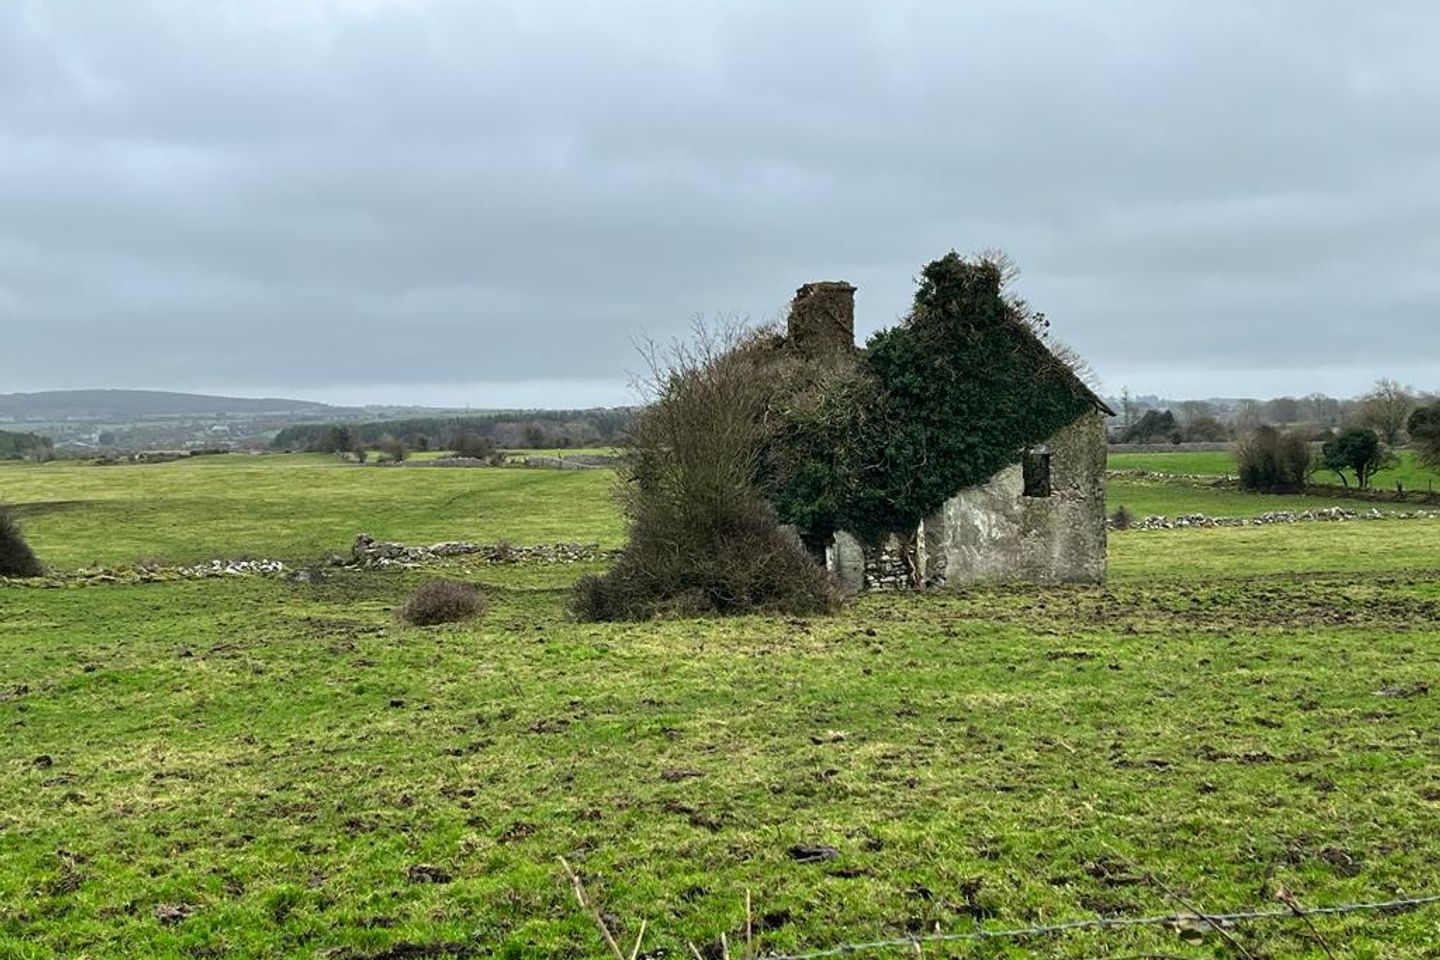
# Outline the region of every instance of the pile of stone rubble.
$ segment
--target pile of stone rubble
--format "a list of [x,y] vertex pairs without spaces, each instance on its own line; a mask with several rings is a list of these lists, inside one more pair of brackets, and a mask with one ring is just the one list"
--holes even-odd
[[[473,555],[490,564],[530,563],[559,564],[611,559],[618,551],[603,550],[596,544],[559,543],[525,547],[457,541],[418,546],[376,540],[364,533],[356,537],[350,557],[335,555],[319,566],[406,567],[420,566],[456,556]],[[215,560],[182,566],[143,565],[135,567],[91,568],[68,572],[54,572],[38,578],[12,579],[0,578],[6,584],[40,587],[118,583],[143,583],[182,579],[198,579],[231,576],[268,576],[287,575],[299,581],[319,579],[323,575],[317,567],[292,570],[282,561],[273,559]]]
[[201,578],[218,576],[255,574],[268,575],[283,573],[286,569],[285,564],[278,560],[267,559],[249,560],[236,560],[228,561],[216,559],[208,562],[191,566],[176,568],[173,572],[184,578]]
[[598,544],[558,543],[526,547],[503,544],[485,544],[463,541],[442,542],[426,546],[413,546],[395,542],[377,541],[366,533],[357,536],[352,547],[351,562],[361,566],[418,565],[453,556],[478,555],[487,563],[496,564],[529,562],[534,563],[570,563],[606,559],[615,551],[602,551]]
[[7,585],[39,587],[56,587],[127,583],[148,583],[186,579],[200,579],[231,576],[270,576],[285,573],[288,568],[282,561],[270,559],[238,560],[215,560],[192,565],[176,566],[143,565],[134,567],[107,567],[85,568],[71,572],[51,572],[41,577],[16,579],[0,578]]
[[[1382,512],[1376,508],[1359,512],[1337,507],[1317,510],[1270,512],[1251,517],[1212,517],[1201,514],[1185,514],[1173,518],[1155,515],[1131,521],[1129,530],[1153,530],[1198,527],[1202,528],[1247,526],[1312,522],[1339,522],[1357,520],[1383,520],[1428,519],[1440,517],[1440,511]],[[1113,519],[1109,523],[1110,529],[1116,529]]]

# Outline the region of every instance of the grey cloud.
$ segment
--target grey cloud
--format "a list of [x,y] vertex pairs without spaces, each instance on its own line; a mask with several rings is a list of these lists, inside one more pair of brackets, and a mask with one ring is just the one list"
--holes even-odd
[[1291,371],[1315,373],[1314,389],[1352,392],[1400,358],[1439,387],[1440,123],[1440,10],[1419,2],[1366,9],[1336,3],[976,4],[879,3],[561,4],[333,0],[16,2],[0,6],[0,323],[8,347],[33,357],[7,389],[103,385],[285,388],[362,395],[367,382],[434,391],[435,384],[616,381],[635,365],[632,337],[681,333],[694,313],[770,317],[798,283],[839,276],[859,283],[863,329],[889,324],[905,310],[917,266],[950,248],[1004,247],[1025,268],[1020,287],[1112,387],[1164,390],[1166,368],[1264,393]]

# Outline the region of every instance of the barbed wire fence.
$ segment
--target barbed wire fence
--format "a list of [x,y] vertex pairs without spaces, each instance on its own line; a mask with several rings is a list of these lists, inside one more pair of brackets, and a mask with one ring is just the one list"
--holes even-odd
[[906,950],[914,954],[916,946],[936,944],[1044,937],[1075,931],[1120,929],[1144,926],[1166,926],[1176,929],[1200,929],[1201,925],[1219,929],[1236,923],[1282,920],[1303,920],[1309,917],[1340,915],[1371,911],[1402,912],[1440,903],[1440,894],[1383,901],[1348,903],[1322,907],[1252,909],[1227,913],[1193,912],[1137,917],[1093,918],[1027,927],[989,930],[978,928],[972,931],[915,935],[846,944],[798,953],[761,955],[768,960],[810,960],[875,952]]
[[[1308,907],[1301,905],[1294,895],[1282,888],[1275,894],[1282,907],[1250,908],[1217,913],[1199,910],[1147,873],[1145,878],[1185,908],[1183,912],[1131,917],[1095,917],[1021,927],[987,929],[977,921],[973,930],[916,934],[848,943],[791,953],[759,952],[755,941],[751,899],[746,891],[744,941],[740,956],[744,960],[815,960],[902,951],[922,957],[926,946],[1043,938],[1081,931],[1110,931],[1152,926],[1167,927],[1179,933],[1200,934],[1209,929],[1225,940],[1241,957],[1254,959],[1247,949],[1226,929],[1242,924],[1282,921],[1302,921],[1328,957],[1336,957],[1311,918],[1366,913],[1402,913],[1440,904],[1440,893]],[[614,960],[638,960],[648,924],[642,922],[633,947],[627,954],[619,945],[601,910],[587,895],[582,880],[563,857],[559,859],[581,907],[592,918]],[[733,960],[729,941],[723,932],[719,942],[722,960]],[[692,943],[687,945],[695,960],[705,960],[705,955]]]

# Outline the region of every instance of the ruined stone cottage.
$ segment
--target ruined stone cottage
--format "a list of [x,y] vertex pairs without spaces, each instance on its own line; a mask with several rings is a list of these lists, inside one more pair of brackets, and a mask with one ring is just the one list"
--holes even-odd
[[[957,491],[920,524],[912,538],[892,537],[877,547],[865,548],[857,538],[840,531],[823,544],[824,562],[846,590],[955,587],[985,582],[1101,582],[1106,572],[1105,462],[1106,444],[1103,420],[1114,412],[1066,367],[1064,373],[1089,402],[1073,421],[980,484]],[[854,286],[843,282],[819,282],[801,286],[791,305],[786,334],[791,347],[809,356],[854,349]],[[1032,332],[1015,324],[1014,338],[1030,338],[1023,346],[1032,350],[1043,342]]]

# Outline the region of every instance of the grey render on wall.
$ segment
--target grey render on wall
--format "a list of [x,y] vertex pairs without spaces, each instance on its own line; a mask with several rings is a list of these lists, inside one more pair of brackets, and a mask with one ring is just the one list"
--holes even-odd
[[[868,548],[848,533],[838,532],[825,549],[826,565],[847,592],[916,586],[956,588],[983,582],[1104,582],[1106,570],[1105,462],[1104,404],[1096,398],[1094,406],[1040,445],[1028,451],[1023,461],[1004,468],[984,483],[960,490],[920,524],[912,539],[892,538],[878,548]],[[854,287],[844,282],[830,281],[802,285],[791,304],[787,333],[792,345],[809,356],[854,347]]]

